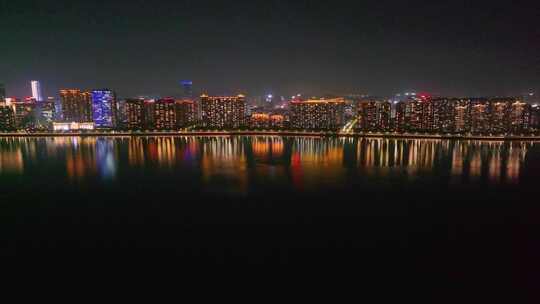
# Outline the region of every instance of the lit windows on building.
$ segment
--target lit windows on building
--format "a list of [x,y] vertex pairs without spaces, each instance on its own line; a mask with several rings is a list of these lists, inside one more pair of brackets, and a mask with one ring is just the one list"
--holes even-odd
[[107,89],[97,90],[92,91],[92,105],[93,121],[95,124],[96,128],[116,128],[116,97],[114,92]]
[[511,104],[509,117],[510,117],[509,125],[510,127],[510,132],[516,134],[525,132],[529,129],[530,125],[531,111],[531,106],[524,102],[517,100]]
[[16,129],[15,120],[15,118],[12,106],[8,106],[4,104],[0,104],[0,131],[12,131]]
[[71,123],[60,122],[56,122],[54,123],[53,124],[53,130],[59,132],[80,131],[87,130],[93,130],[96,128],[95,127],[94,123],[90,122],[84,123],[71,122]]
[[33,99],[28,100],[13,102],[12,106],[14,110],[15,118],[15,124],[17,129],[23,129],[35,127],[37,115],[36,117],[36,110],[37,106]]
[[167,98],[163,99],[160,99],[156,101],[154,105],[154,109],[155,129],[160,130],[172,130],[176,129],[176,113],[175,100],[171,98]]
[[141,130],[145,128],[145,103],[144,99],[127,99],[125,102],[126,124],[126,127],[131,130]]
[[503,134],[509,131],[509,119],[510,105],[513,100],[503,99],[491,99],[490,102],[490,132],[497,134]]
[[386,131],[390,130],[391,126],[391,106],[390,102],[385,101],[368,100],[362,101],[357,106],[359,113],[358,113],[360,125],[360,129],[364,131]]
[[176,128],[184,128],[192,126],[196,123],[197,119],[197,104],[192,100],[186,99],[181,100],[176,100],[176,106],[175,104],[176,114]]
[[270,115],[270,127],[273,129],[280,129],[284,128],[285,124],[285,118],[283,115],[279,114],[272,114],[274,115]]
[[458,99],[454,101],[454,132],[459,133],[463,133],[470,132],[470,117],[471,101],[468,99]]
[[531,128],[538,130],[540,129],[540,104],[533,104],[531,107]]
[[471,102],[471,132],[478,134],[485,134],[489,133],[491,129],[490,125],[490,108],[488,100],[484,99],[476,99]]
[[266,113],[252,113],[250,117],[250,127],[253,128],[263,128],[265,129],[270,127],[270,114]]
[[454,131],[454,110],[453,103],[452,99],[446,98],[437,98],[433,100],[433,119],[434,131],[442,133],[450,133]]
[[337,98],[335,99],[316,99],[304,101],[295,101],[291,102],[291,123],[293,128],[300,129],[311,129],[334,130],[339,128],[344,125],[344,107],[345,103],[343,98]]
[[222,129],[223,128],[239,128],[245,126],[246,106],[245,95],[214,97],[206,95],[201,95],[202,118],[202,122],[205,127]]
[[65,89],[60,91],[61,108],[62,116],[62,120],[65,122],[93,122],[92,113],[92,97],[91,93],[87,92],[82,92],[77,89]]

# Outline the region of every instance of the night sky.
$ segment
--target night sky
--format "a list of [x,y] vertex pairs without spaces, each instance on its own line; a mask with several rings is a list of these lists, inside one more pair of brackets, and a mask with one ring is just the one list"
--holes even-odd
[[30,96],[30,79],[40,80],[47,96],[54,95],[61,87],[92,88],[112,87],[122,97],[144,94],[180,95],[179,81],[183,79],[193,79],[197,93],[203,90],[213,94],[244,92],[252,96],[270,93],[287,95],[300,92],[312,95],[358,93],[385,95],[411,90],[458,96],[498,95],[516,95],[531,90],[540,91],[540,5],[532,1],[355,1],[271,1],[143,1],[48,1],[0,0],[0,82],[6,83],[9,96]]

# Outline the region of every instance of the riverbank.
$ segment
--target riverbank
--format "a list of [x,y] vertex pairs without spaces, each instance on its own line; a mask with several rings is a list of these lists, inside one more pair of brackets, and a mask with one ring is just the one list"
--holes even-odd
[[358,138],[401,138],[424,139],[443,139],[466,140],[484,140],[507,141],[540,141],[540,136],[517,135],[501,136],[463,135],[443,134],[439,135],[429,134],[397,133],[350,133],[328,132],[280,131],[154,131],[135,132],[127,131],[94,131],[92,132],[50,132],[28,133],[17,132],[9,133],[0,133],[0,137],[102,137],[149,137],[156,136],[160,137],[167,136],[279,136],[302,137],[335,137]]

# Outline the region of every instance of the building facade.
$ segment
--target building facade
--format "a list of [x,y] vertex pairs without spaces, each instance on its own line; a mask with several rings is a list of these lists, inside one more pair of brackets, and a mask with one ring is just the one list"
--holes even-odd
[[293,128],[298,129],[325,130],[336,130],[345,124],[344,119],[344,107],[345,103],[343,98],[338,98],[334,99],[315,99],[303,101],[294,101],[290,103],[291,111],[291,124]]
[[92,94],[92,118],[96,128],[104,128],[111,129],[116,127],[117,119],[117,114],[116,97],[114,92],[110,90],[106,89],[100,90],[93,90],[91,96]]
[[82,92],[77,89],[65,89],[60,91],[61,109],[62,114],[61,117],[64,122],[77,122],[81,123],[93,121],[92,114],[92,97],[91,93],[87,92]]
[[221,97],[214,97],[206,95],[202,95],[200,99],[201,100],[202,116],[202,123],[205,127],[222,129],[223,128],[239,128],[246,125],[246,100],[244,95]]
[[126,127],[131,130],[142,130],[146,128],[145,117],[145,103],[144,99],[126,99],[125,101],[126,123]]
[[197,121],[197,103],[192,100],[186,99],[181,100],[176,100],[175,108],[176,110],[176,128],[184,128],[195,125]]
[[176,129],[176,122],[177,124],[176,115],[176,104],[174,98],[167,98],[163,99],[160,99],[155,102],[154,107],[154,111],[155,129],[160,130],[172,130]]

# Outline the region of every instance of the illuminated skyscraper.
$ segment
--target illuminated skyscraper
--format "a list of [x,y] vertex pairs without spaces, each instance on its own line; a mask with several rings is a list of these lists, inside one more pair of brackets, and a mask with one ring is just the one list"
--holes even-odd
[[92,91],[92,115],[96,128],[116,128],[116,97],[114,92],[107,89],[97,90]]
[[491,129],[490,131],[496,134],[502,134],[508,132],[509,128],[509,119],[510,105],[514,100],[506,98],[499,98],[495,99],[490,99],[490,121]]
[[244,95],[221,97],[213,97],[206,95],[201,95],[202,118],[202,122],[204,126],[212,128],[237,128],[245,126],[246,101]]
[[41,87],[40,82],[35,80],[32,80],[31,83],[32,96],[35,101],[39,102],[43,101],[43,99]]
[[302,129],[311,129],[334,130],[344,125],[344,107],[345,103],[343,98],[337,98],[335,99],[315,99],[304,101],[292,101],[290,105],[291,107],[291,123],[293,128]]
[[131,130],[141,130],[145,128],[145,109],[144,107],[145,103],[144,99],[128,99],[125,101],[126,123],[126,127]]
[[176,115],[175,100],[172,98],[161,99],[156,101],[154,105],[155,128],[159,130],[172,130],[176,129]]
[[33,98],[28,99],[21,101],[17,101],[12,103],[14,111],[15,123],[17,129],[23,129],[35,127],[36,119],[36,107],[37,105]]
[[145,129],[154,129],[155,127],[155,100],[151,99],[149,99],[144,101],[144,121]]
[[490,119],[490,108],[488,100],[484,99],[475,99],[471,101],[471,132],[478,134],[485,134],[489,132],[491,128]]
[[453,100],[448,98],[437,98],[433,100],[433,121],[434,131],[442,133],[448,133],[453,132],[454,128],[454,113]]
[[470,117],[471,101],[468,99],[458,99],[454,101],[454,132],[459,133],[465,133],[470,131]]
[[15,119],[14,115],[13,108],[4,104],[0,104],[0,131],[12,131],[16,129],[15,124]]
[[183,128],[194,125],[196,123],[197,111],[197,107],[195,102],[191,100],[185,99],[183,100],[177,100],[175,105],[176,111],[176,124],[177,128]]
[[55,105],[55,99],[52,97],[48,97],[47,100],[42,102],[37,105],[37,123],[39,127],[45,128],[49,128],[52,124],[54,120],[56,114]]
[[510,119],[509,124],[510,128],[510,132],[517,134],[522,133],[528,131],[530,126],[531,110],[531,106],[524,102],[517,100],[511,104],[509,117]]
[[407,131],[419,132],[423,130],[422,125],[423,127],[423,106],[421,100],[412,100],[407,102],[407,106],[405,118],[405,123]]
[[404,132],[407,130],[406,123],[407,106],[406,102],[401,101],[396,104],[395,116],[394,121],[394,131],[399,132]]
[[390,130],[391,110],[391,105],[388,101],[372,100],[367,100],[359,102],[358,107],[359,112],[360,122],[360,126],[363,131],[386,131]]
[[66,122],[76,122],[81,123],[88,122],[92,122],[92,97],[90,93],[86,92],[82,93],[79,89],[70,89],[68,90],[61,90],[60,93],[61,104],[62,114],[62,120]]
[[190,80],[185,80],[181,82],[181,83],[183,91],[182,98],[185,99],[193,99],[193,82]]
[[540,130],[540,104],[533,104],[531,107],[531,128],[532,128],[536,130]]

